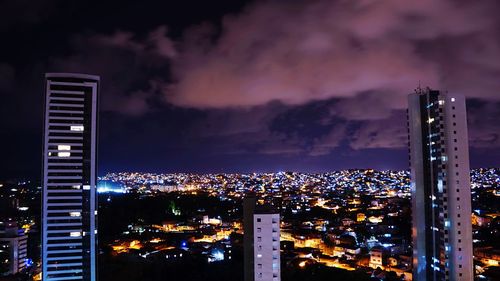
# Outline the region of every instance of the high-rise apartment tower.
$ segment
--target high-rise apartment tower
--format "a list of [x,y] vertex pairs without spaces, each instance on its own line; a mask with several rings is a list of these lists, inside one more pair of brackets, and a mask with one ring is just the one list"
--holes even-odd
[[45,112],[43,169],[42,252],[43,281],[58,280],[76,280],[93,281],[97,280],[97,256],[97,204],[96,187],[97,165],[97,124],[99,77],[91,75],[66,73],[47,73],[46,78],[46,89]]
[[244,199],[244,281],[281,281],[280,260],[280,217],[279,212],[275,210],[272,206],[266,205],[258,205],[255,195],[251,194]]
[[254,280],[257,281],[281,281],[280,260],[280,216],[278,212],[269,207],[257,206],[253,217],[254,229],[253,227],[254,255]]
[[413,223],[412,227],[413,245],[413,280],[420,281],[438,281],[442,280],[461,281],[473,281],[473,271],[472,233],[471,218],[471,195],[467,124],[465,99],[462,95],[445,93],[435,90],[418,88],[414,94],[409,95],[408,121],[410,153],[412,203]]

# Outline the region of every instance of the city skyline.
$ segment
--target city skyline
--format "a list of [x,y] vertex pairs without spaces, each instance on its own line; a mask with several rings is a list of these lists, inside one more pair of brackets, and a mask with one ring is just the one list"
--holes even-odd
[[499,167],[500,139],[496,121],[500,115],[498,67],[491,63],[500,57],[497,36],[500,24],[495,12],[500,9],[496,0],[472,4],[426,0],[408,5],[398,1],[387,1],[365,6],[360,3],[348,5],[341,1],[294,1],[293,5],[277,1],[224,1],[216,3],[197,3],[197,10],[191,4],[154,3],[138,6],[132,1],[100,3],[88,2],[66,6],[55,0],[48,0],[41,4],[23,6],[22,1],[5,5],[0,29],[8,39],[0,48],[0,125],[2,129],[4,161],[0,165],[0,178],[23,177],[38,178],[42,152],[41,142],[42,124],[35,121],[42,117],[40,90],[43,86],[43,73],[52,71],[94,73],[110,82],[102,88],[100,151],[100,175],[110,171],[130,170],[160,172],[242,172],[291,171],[320,172],[350,168],[407,169],[405,97],[419,85],[461,94],[467,97],[471,151],[471,167]]
[[96,280],[273,281],[323,281],[335,279],[349,281],[487,281],[500,279],[500,79],[500,1],[490,0],[475,2],[448,0],[284,0],[156,1],[141,3],[131,0],[69,2],[60,0],[20,1],[2,3],[0,11],[0,32],[5,40],[0,46],[0,139],[0,280],[35,281]]

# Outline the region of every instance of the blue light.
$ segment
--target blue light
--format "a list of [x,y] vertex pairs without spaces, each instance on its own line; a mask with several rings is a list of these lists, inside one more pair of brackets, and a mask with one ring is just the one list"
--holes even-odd
[[215,260],[218,261],[224,260],[224,254],[222,252],[218,251],[216,251],[213,255]]

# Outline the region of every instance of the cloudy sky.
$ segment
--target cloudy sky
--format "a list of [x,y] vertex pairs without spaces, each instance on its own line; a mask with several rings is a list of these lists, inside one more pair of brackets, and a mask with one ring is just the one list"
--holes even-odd
[[350,168],[407,169],[406,98],[419,84],[462,94],[467,97],[472,167],[500,167],[500,17],[500,2],[493,0],[474,1],[456,0],[383,0],[169,1],[147,2],[127,1],[58,1],[0,0],[0,124],[1,152],[0,177],[39,176],[41,167],[44,72],[80,72],[101,75],[100,112],[100,173],[125,170],[167,172],[241,172],[289,170],[314,172]]

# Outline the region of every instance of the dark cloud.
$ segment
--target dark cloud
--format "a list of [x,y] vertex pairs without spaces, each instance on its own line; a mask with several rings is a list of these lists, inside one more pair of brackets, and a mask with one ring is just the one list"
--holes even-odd
[[13,67],[7,64],[3,63],[0,62],[0,91],[4,92],[5,91],[9,90],[13,86],[15,75],[15,71]]
[[407,147],[407,143],[406,112],[401,110],[399,111],[393,111],[391,115],[386,119],[370,120],[360,124],[359,128],[355,131],[352,134],[349,138],[350,147],[356,150],[361,149],[388,148],[390,149]]
[[[470,97],[498,99],[499,80],[491,77],[498,77],[500,65],[492,62],[500,60],[497,17],[498,5],[495,1],[470,2],[445,0],[403,1],[398,0],[380,1],[325,1],[268,1],[255,3],[239,14],[226,16],[216,40],[209,43],[206,29],[201,29],[198,40],[191,39],[181,46],[183,50],[173,64],[173,72],[178,80],[168,92],[168,100],[176,105],[206,108],[253,106],[277,100],[290,105],[303,104],[313,100],[322,100],[334,97],[346,99],[345,104],[365,104],[366,92],[370,92],[380,111],[405,108],[407,94],[420,83],[434,87],[458,91]],[[353,119],[374,117],[360,117],[354,110],[336,110]],[[187,36],[191,38],[198,36],[195,32]]]
[[[0,2],[0,30],[7,30],[12,40],[0,61],[0,98],[8,110],[2,110],[4,132],[2,138],[11,142],[14,152],[30,146],[23,159],[27,163],[36,148],[28,143],[40,135],[41,125],[31,120],[41,118],[43,72],[82,72],[101,75],[101,159],[105,170],[114,169],[168,167],[172,171],[213,171],[221,167],[221,171],[291,169],[312,171],[354,167],[406,168],[406,95],[420,84],[463,94],[468,97],[470,151],[488,158],[488,150],[498,151],[500,145],[497,121],[500,116],[500,20],[497,15],[500,10],[500,4],[493,0],[474,2],[462,0],[377,0],[255,1],[236,13],[245,4],[229,1],[219,6],[211,2],[194,12],[191,4],[184,5],[180,17],[173,4],[139,5],[132,1],[102,3],[102,9],[93,9],[95,4],[58,1],[30,2],[21,0]],[[29,135],[22,135],[17,127],[28,129]],[[25,44],[19,33],[33,39]],[[12,152],[6,159],[6,163],[17,158]],[[15,125],[8,117],[19,115]],[[220,7],[232,4],[226,11]]]
[[500,113],[500,102],[487,102],[479,100],[470,100],[468,103],[468,117],[469,145],[478,148],[488,148],[494,150],[498,150],[500,147],[500,128],[499,123]]
[[0,30],[6,30],[15,27],[20,24],[32,24],[40,22],[48,18],[56,10],[55,6],[57,1],[51,0],[40,1],[20,0],[13,1],[7,0],[0,0]]
[[103,77],[101,102],[103,110],[114,111],[132,115],[140,115],[154,109],[154,104],[161,100],[161,96],[157,96],[163,91],[163,75],[168,75],[169,69],[169,61],[176,56],[176,52],[173,41],[166,37],[167,30],[165,26],[161,26],[142,37],[137,36],[130,32],[118,31],[111,34],[82,34],[76,35],[71,38],[72,51],[70,56],[56,57],[51,60],[48,67],[49,71],[78,72],[97,74]]
[[[500,80],[496,79],[500,74],[500,41],[500,25],[496,15],[499,5],[494,1],[471,3],[463,1],[330,1],[258,2],[249,6],[240,14],[226,16],[218,35],[205,26],[188,32],[177,57],[173,61],[173,72],[177,80],[166,92],[168,101],[180,106],[204,108],[236,108],[257,106],[276,101],[299,109],[275,117],[270,124],[278,128],[272,133],[284,136],[294,149],[282,144],[264,151],[280,153],[304,153],[317,156],[331,153],[344,142],[352,149],[394,149],[406,147],[406,95],[419,84],[461,93],[468,97],[495,102],[499,100]],[[470,113],[472,123],[482,123],[471,129],[471,145],[497,145],[498,137],[492,130],[493,126],[479,111],[473,109]],[[301,109],[310,108],[307,104],[319,100],[326,100],[327,107],[316,108],[301,115]],[[500,117],[498,112],[490,109],[491,116]]]

